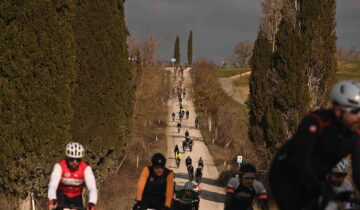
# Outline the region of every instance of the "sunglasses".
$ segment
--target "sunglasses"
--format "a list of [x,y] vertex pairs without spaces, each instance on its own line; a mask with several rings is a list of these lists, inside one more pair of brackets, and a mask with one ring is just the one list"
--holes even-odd
[[342,109],[343,111],[353,115],[358,115],[360,112],[360,108],[356,108],[346,107],[341,107],[341,111]]
[[248,180],[252,179],[253,180],[257,178],[255,177],[250,176],[252,177],[245,177],[247,176],[243,177],[243,179],[250,179]]
[[68,158],[68,161],[71,162],[76,162],[74,161],[79,162],[81,161],[81,158]]
[[348,175],[347,174],[337,173],[333,173],[333,176],[336,178],[344,178]]

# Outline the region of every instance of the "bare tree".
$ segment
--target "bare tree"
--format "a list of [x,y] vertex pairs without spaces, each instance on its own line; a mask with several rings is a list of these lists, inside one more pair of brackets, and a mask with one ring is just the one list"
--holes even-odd
[[252,54],[252,52],[254,47],[254,43],[248,40],[246,41],[244,41],[237,44],[234,49],[234,53],[237,57],[240,64],[240,66],[244,68],[248,66],[248,62]]
[[156,52],[156,49],[161,42],[162,38],[159,38],[152,34],[146,39],[144,40],[134,38],[130,38],[128,41],[129,51],[129,55],[131,60],[136,60],[141,66],[150,65],[154,64],[156,60],[159,56]]

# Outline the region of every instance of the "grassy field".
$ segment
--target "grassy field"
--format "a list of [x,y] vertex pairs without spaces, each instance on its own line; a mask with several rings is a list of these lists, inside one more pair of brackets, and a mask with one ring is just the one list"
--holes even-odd
[[219,69],[218,73],[218,77],[223,78],[234,76],[236,75],[250,71],[250,69],[248,68],[224,68]]
[[[341,63],[338,64],[338,71],[336,75],[336,79],[337,81],[344,80],[355,80],[360,81],[360,60],[356,60],[358,61],[353,61]],[[233,82],[233,87],[235,92],[244,98],[247,98],[248,92],[249,74],[238,79],[234,79]],[[227,77],[234,76],[236,71],[239,73],[240,69],[231,69],[227,70],[220,70],[218,74],[224,76],[222,77]],[[246,72],[245,70],[249,71],[249,69],[241,69],[244,71],[241,73]],[[228,72],[225,71],[230,71]]]
[[338,65],[337,80],[351,79],[354,80],[360,81],[360,60],[356,60],[358,61],[353,61],[341,63]]

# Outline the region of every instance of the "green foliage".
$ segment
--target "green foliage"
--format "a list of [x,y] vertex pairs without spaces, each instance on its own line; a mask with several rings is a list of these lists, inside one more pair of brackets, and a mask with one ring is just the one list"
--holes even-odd
[[71,140],[69,129],[73,114],[73,110],[71,106],[71,85],[75,78],[75,62],[74,39],[71,27],[67,18],[66,1],[46,1],[42,0],[26,1],[3,0],[0,4],[0,111],[0,120],[0,191],[16,195],[25,196],[32,191],[38,196],[43,196],[46,190],[52,166],[62,156],[65,143]]
[[174,50],[174,57],[176,60],[176,64],[179,65],[180,63],[180,43],[179,36],[176,37],[176,38]]
[[193,34],[191,29],[189,36],[188,43],[188,49],[187,53],[188,59],[188,65],[192,65],[193,48]]
[[318,82],[311,86],[314,90],[310,92],[316,92],[312,96],[316,107],[326,105],[328,98],[328,88],[333,84],[335,75],[337,68],[337,64],[335,56],[336,52],[336,36],[335,32],[336,22],[335,18],[336,6],[336,0],[303,0],[300,4],[301,11],[300,12],[300,19],[303,39],[310,44],[308,48],[309,53],[306,59],[306,63],[307,75],[310,79],[315,78]]
[[249,92],[250,90],[249,98],[247,103],[249,108],[249,125],[250,123],[249,136],[250,140],[254,142],[259,143],[263,142],[263,139],[269,139],[264,136],[265,129],[263,125],[266,124],[266,116],[269,110],[269,106],[273,106],[273,93],[271,81],[268,79],[271,73],[272,65],[272,47],[270,42],[266,38],[262,32],[258,32],[258,37],[255,43],[252,57],[250,61],[251,71],[249,82]]
[[75,88],[74,96],[72,101],[75,112],[71,130],[73,135],[73,140],[83,143],[87,150],[87,156],[95,171],[97,179],[103,180],[106,171],[111,167],[116,160],[116,156],[120,151],[122,145],[128,137],[132,110],[133,93],[132,82],[132,75],[128,61],[127,45],[126,41],[128,33],[124,20],[124,1],[105,1],[101,0],[83,1],[78,0],[72,9],[74,16],[72,20],[77,46],[76,54],[79,67],[78,77]]

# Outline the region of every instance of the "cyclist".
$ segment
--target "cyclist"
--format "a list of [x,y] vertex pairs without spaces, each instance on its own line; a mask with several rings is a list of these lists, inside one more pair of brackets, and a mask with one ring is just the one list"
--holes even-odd
[[155,153],[152,157],[152,166],[145,167],[142,171],[140,178],[137,185],[137,189],[136,198],[133,209],[136,210],[141,210],[149,208],[160,210],[169,210],[171,205],[173,192],[174,188],[174,173],[170,170],[165,167],[166,161],[165,157],[160,153]]
[[172,116],[172,121],[176,120],[175,119],[175,113],[173,111]]
[[247,163],[243,163],[240,168],[240,176],[232,178],[228,181],[227,185],[225,206],[225,210],[253,210],[252,206],[255,199],[258,200],[262,210],[268,210],[267,198],[267,194],[264,185],[260,182],[256,180],[256,168],[251,164]]
[[194,172],[194,168],[191,163],[189,166],[188,164],[187,170],[188,168],[188,172],[189,180],[193,180]]
[[201,166],[197,168],[195,174],[196,181],[199,185],[201,183],[203,171],[201,170],[203,170]]
[[179,152],[177,153],[176,154],[176,164],[178,168],[180,165],[181,160],[181,156]]
[[349,160],[343,158],[332,170],[327,176],[323,188],[323,195],[319,198],[320,209],[331,210],[336,210],[340,209],[340,208],[336,199],[341,199],[339,200],[344,201],[344,206],[343,204],[345,210],[355,209],[355,205],[348,201],[354,196],[354,190],[352,184],[346,177],[350,168]]
[[179,120],[182,121],[183,115],[181,111],[179,111]]
[[185,132],[185,138],[188,137],[189,137],[189,131],[187,129]]
[[193,142],[193,140],[189,139],[188,143],[190,151],[191,152],[192,152]]
[[183,151],[185,154],[185,150],[187,145],[187,141],[185,139],[182,144],[183,150]]
[[186,118],[189,119],[189,111],[187,109],[186,114]]
[[181,127],[181,122],[179,122],[177,123],[178,133],[180,133]]
[[176,154],[180,152],[179,151],[178,145],[175,145],[174,152],[176,158]]
[[187,169],[189,166],[190,165],[192,164],[192,160],[190,156],[188,156],[185,161]]
[[200,157],[198,161],[198,167],[204,168],[204,163],[202,157]]
[[360,188],[360,143],[359,139],[360,119],[360,84],[355,81],[341,81],[334,85],[331,91],[331,99],[333,107],[329,109],[323,109],[312,112],[306,116],[299,126],[292,139],[283,145],[275,156],[270,170],[269,179],[270,187],[278,207],[282,210],[296,210],[306,208],[313,203],[317,201],[321,193],[321,183],[331,171],[334,166],[343,158],[349,154],[352,154],[353,172],[353,178],[358,189]]
[[195,128],[198,128],[199,122],[199,117],[196,117],[195,122]]
[[194,189],[194,185],[191,181],[187,181],[189,182],[186,182],[183,189],[176,192],[175,196],[174,197],[175,202],[174,203],[174,210],[193,210],[193,207],[197,210],[199,205],[199,193],[195,192]]
[[84,154],[84,147],[79,143],[75,142],[71,142],[66,145],[65,153],[67,157],[59,162],[55,164],[55,165],[51,174],[48,191],[48,200],[49,198],[48,208],[49,210],[58,209],[62,209],[66,207],[83,208],[83,203],[82,194],[83,188],[85,184],[89,192],[89,200],[88,204],[87,209],[92,210],[96,210],[95,205],[97,201],[97,191],[95,178],[92,169],[86,162],[82,161]]

